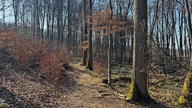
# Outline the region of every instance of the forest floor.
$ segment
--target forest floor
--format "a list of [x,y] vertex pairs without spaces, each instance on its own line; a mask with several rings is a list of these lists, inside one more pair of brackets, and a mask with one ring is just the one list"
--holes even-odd
[[[61,78],[57,82],[52,82],[47,80],[35,69],[25,69],[16,62],[11,56],[9,57],[5,55],[0,54],[0,108],[7,108],[11,107],[16,108],[143,108],[147,107],[154,108],[158,108],[175,107],[173,103],[178,97],[180,92],[182,84],[176,83],[177,78],[180,82],[183,78],[173,76],[166,76],[166,81],[161,81],[165,76],[161,74],[150,74],[149,76],[154,76],[156,77],[150,80],[149,94],[160,104],[153,105],[149,105],[142,103],[133,103],[127,102],[123,100],[118,97],[117,93],[127,93],[130,81],[130,72],[127,71],[132,67],[127,67],[127,69],[123,69],[125,68],[120,66],[113,67],[113,71],[116,72],[113,76],[113,88],[107,86],[105,83],[106,73],[98,73],[85,69],[80,63],[80,59],[73,59],[70,63],[71,69],[63,73]],[[122,70],[123,74],[119,74],[117,70]]]

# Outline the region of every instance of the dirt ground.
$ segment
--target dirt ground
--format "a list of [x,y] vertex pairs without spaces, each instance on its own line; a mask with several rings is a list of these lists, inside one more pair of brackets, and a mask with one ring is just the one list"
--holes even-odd
[[71,66],[72,66],[76,69],[74,69],[77,75],[75,75],[76,77],[76,81],[78,84],[77,90],[70,95],[70,103],[73,105],[70,107],[75,108],[79,107],[92,108],[126,108],[135,107],[135,105],[133,104],[131,104],[119,99],[118,98],[116,95],[116,91],[108,87],[102,86],[101,81],[101,79],[92,76],[86,72],[87,70],[79,64],[80,63],[74,64],[72,62]]
[[[47,80],[38,72],[34,69],[29,69],[23,70],[19,68],[15,62],[11,59],[5,59],[5,57],[1,56],[0,61],[0,108],[7,108],[11,107],[16,108],[149,108],[155,108],[172,107],[169,105],[163,105],[161,101],[160,104],[154,105],[149,105],[137,103],[133,103],[127,102],[123,100],[118,97],[117,92],[121,92],[126,93],[128,90],[128,86],[126,85],[122,87],[115,85],[113,89],[109,87],[102,83],[102,77],[91,73],[95,73],[88,70],[81,66],[79,60],[74,60],[70,62],[71,70],[66,72],[61,75],[63,75],[58,81],[53,83]],[[153,93],[154,98],[162,98],[157,95]]]

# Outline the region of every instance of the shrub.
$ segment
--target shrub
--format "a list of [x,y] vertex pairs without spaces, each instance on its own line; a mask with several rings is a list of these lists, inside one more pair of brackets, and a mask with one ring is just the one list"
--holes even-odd
[[39,68],[43,74],[44,74],[46,78],[48,78],[52,80],[54,80],[58,79],[58,76],[59,78],[61,74],[61,70],[62,70],[64,65],[68,65],[69,59],[69,54],[67,52],[66,48],[62,49],[61,49],[53,52],[53,49],[51,53],[51,50],[49,50],[49,52],[44,53],[40,60],[39,64]]
[[64,64],[68,64],[70,58],[69,57],[69,53],[68,53],[66,48],[62,48],[64,49],[58,49],[60,50],[56,51],[56,57],[59,59],[60,63]]
[[38,69],[40,70],[45,77],[52,80],[57,78],[60,74],[64,64],[67,64],[68,66],[69,59],[69,55],[66,49],[66,48],[55,50],[52,48],[48,47],[48,45],[47,44],[35,39],[31,37],[23,37],[18,35],[14,32],[10,30],[7,31],[2,33],[0,33],[0,48],[3,49],[15,57],[23,67],[21,68],[28,68],[33,66],[34,67],[39,67]]
[[27,68],[31,66],[32,65],[37,64],[43,55],[44,53],[48,51],[48,47],[44,44],[39,41],[33,39],[28,37],[29,38],[20,37],[13,42],[15,42],[14,45],[14,49],[13,47],[12,51],[18,61]]
[[50,53],[45,53],[42,57],[39,62],[39,68],[45,77],[51,79],[55,79],[59,75],[62,65],[59,60],[54,54]]
[[106,69],[107,65],[106,64],[102,62],[97,59],[94,59],[93,63],[94,65],[93,66],[95,71],[99,73],[106,73],[107,71],[107,67]]
[[12,30],[4,30],[6,31],[2,31],[0,34],[0,46],[1,50],[3,50],[7,52],[7,54],[11,53],[11,49],[13,49],[14,45],[14,39],[15,39],[19,36]]

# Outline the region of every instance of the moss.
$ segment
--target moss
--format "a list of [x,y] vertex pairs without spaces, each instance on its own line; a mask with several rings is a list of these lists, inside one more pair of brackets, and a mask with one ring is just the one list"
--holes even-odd
[[181,95],[179,99],[179,105],[185,105],[187,102],[187,100],[185,96],[183,95]]
[[126,94],[126,100],[136,100],[137,98],[137,86],[134,80],[132,80],[131,83],[130,88],[128,94]]
[[185,82],[183,87],[183,91],[181,91],[185,94],[188,94],[189,93],[189,89],[191,76],[191,72],[190,70],[187,74]]
[[155,86],[151,86],[150,85],[149,90],[154,91],[156,91],[157,90]]
[[189,97],[189,93],[191,93],[190,86],[192,86],[191,79],[192,79],[192,75],[191,68],[192,70],[192,65],[190,65],[190,70],[188,72],[183,86],[182,93],[178,101],[178,104],[182,106],[186,106],[188,102]]
[[132,80],[131,83],[129,91],[125,96],[125,99],[128,101],[143,102],[150,104],[156,104],[155,100],[154,100],[147,94],[141,94],[140,90],[139,90],[138,86],[134,80]]
[[100,83],[97,85],[104,87],[108,87],[108,85],[104,83]]
[[12,108],[7,105],[1,105],[0,108]]

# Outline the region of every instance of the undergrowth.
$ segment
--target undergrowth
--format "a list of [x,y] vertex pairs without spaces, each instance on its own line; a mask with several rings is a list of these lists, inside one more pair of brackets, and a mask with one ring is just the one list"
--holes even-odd
[[69,59],[69,55],[66,49],[67,48],[55,49],[53,48],[48,46],[46,43],[31,37],[27,36],[21,36],[17,33],[10,29],[11,30],[7,30],[0,33],[0,49],[7,55],[9,55],[14,56],[21,66],[23,68],[35,68],[39,69],[42,74],[47,78],[51,80],[54,80],[58,78],[62,71],[64,65],[68,65]]
[[93,67],[95,72],[102,73],[107,73],[107,64],[106,63],[102,61],[97,58],[93,60]]

